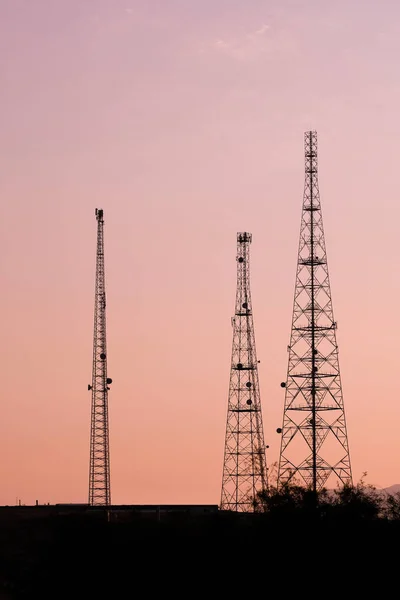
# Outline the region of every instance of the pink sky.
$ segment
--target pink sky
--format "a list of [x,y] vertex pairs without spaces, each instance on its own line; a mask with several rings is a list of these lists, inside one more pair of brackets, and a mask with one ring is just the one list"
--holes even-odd
[[400,84],[398,58],[400,51],[400,5],[394,1],[259,0],[0,0],[1,211],[2,415],[0,422],[0,504],[47,502],[87,502],[88,487],[90,395],[96,226],[94,208],[104,208],[106,257],[109,375],[114,379],[110,399],[111,486],[113,503],[219,503],[220,495],[236,278],[236,231],[252,231],[252,290],[265,435],[271,463],[278,459],[284,394],[279,382],[285,380],[303,189],[303,131],[318,130],[321,194],[354,480],[367,470],[367,480],[381,487],[400,482],[400,408],[397,374],[400,357],[398,311],[400,291],[398,225],[400,218],[398,173]]

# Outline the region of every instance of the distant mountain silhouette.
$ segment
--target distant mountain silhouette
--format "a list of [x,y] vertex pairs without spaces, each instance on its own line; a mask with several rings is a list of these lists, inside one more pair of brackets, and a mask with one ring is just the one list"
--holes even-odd
[[[388,494],[389,495],[393,495],[397,493],[400,493],[400,484],[394,484],[386,488],[382,488],[376,487],[377,492],[383,492]],[[333,496],[336,490],[332,489],[328,489],[327,492],[328,492],[328,496]]]
[[382,491],[384,491],[389,494],[395,494],[399,492],[400,492],[400,484],[395,484],[391,486],[383,489]]

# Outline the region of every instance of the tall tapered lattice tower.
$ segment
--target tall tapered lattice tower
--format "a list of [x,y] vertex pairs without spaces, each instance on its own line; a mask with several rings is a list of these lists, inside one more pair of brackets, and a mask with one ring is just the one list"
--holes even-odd
[[250,512],[254,510],[254,499],[257,492],[267,488],[267,472],[258,373],[250,287],[250,245],[253,235],[245,232],[237,234],[237,284],[235,314],[232,320],[233,330],[233,339],[224,459],[221,502],[221,509],[228,510]]
[[104,229],[103,210],[96,208],[97,230],[97,246],[94,321],[93,354],[92,384],[87,387],[92,392],[91,411],[90,454],[89,489],[89,505],[111,505],[110,479],[109,434],[108,403],[108,397],[109,385],[113,382],[107,375],[106,313],[105,271],[104,264]]
[[318,182],[317,135],[316,131],[307,131],[305,135],[305,180],[292,325],[289,352],[287,380],[281,384],[285,391],[283,426],[276,431],[282,434],[278,478],[279,484],[291,480],[311,488],[315,492],[326,486],[327,482],[352,483],[352,477],[336,337],[336,324],[333,313]]

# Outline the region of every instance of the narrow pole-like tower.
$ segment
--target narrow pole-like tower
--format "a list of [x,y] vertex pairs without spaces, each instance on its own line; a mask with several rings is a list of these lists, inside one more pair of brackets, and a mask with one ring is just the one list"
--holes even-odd
[[235,511],[250,512],[254,510],[254,502],[257,492],[267,488],[267,472],[259,384],[250,287],[250,245],[253,235],[245,232],[237,234],[237,284],[235,314],[232,320],[233,336],[225,447],[222,484],[221,509]]
[[280,484],[290,481],[305,485],[316,492],[326,486],[327,481],[352,484],[352,477],[336,337],[337,324],[334,320],[318,183],[317,134],[314,130],[305,133],[305,183],[300,235],[291,336],[290,340],[287,379],[281,385],[285,390],[283,425],[277,432],[282,434],[278,478]]
[[104,229],[103,210],[96,208],[97,231],[96,279],[95,290],[94,326],[92,384],[87,387],[92,392],[91,411],[90,456],[89,489],[89,505],[111,505],[110,479],[109,434],[108,405],[108,397],[109,385],[113,382],[107,375],[106,313],[105,271],[104,262]]

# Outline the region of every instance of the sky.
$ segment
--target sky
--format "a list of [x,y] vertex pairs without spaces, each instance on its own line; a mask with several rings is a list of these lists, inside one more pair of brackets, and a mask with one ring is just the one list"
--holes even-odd
[[304,178],[303,131],[317,129],[319,145],[319,180],[353,475],[355,482],[367,471],[367,481],[379,487],[400,483],[399,320],[400,275],[398,265],[400,106],[400,5],[393,0],[327,0],[0,0],[0,237],[2,406],[0,424],[0,504],[88,501],[90,402],[96,238],[95,207],[104,209],[109,376],[114,380],[109,396],[112,503],[219,503],[220,498],[236,282],[236,232],[251,231],[251,282],[264,426],[269,465],[278,460],[284,395],[280,383],[286,376]]

